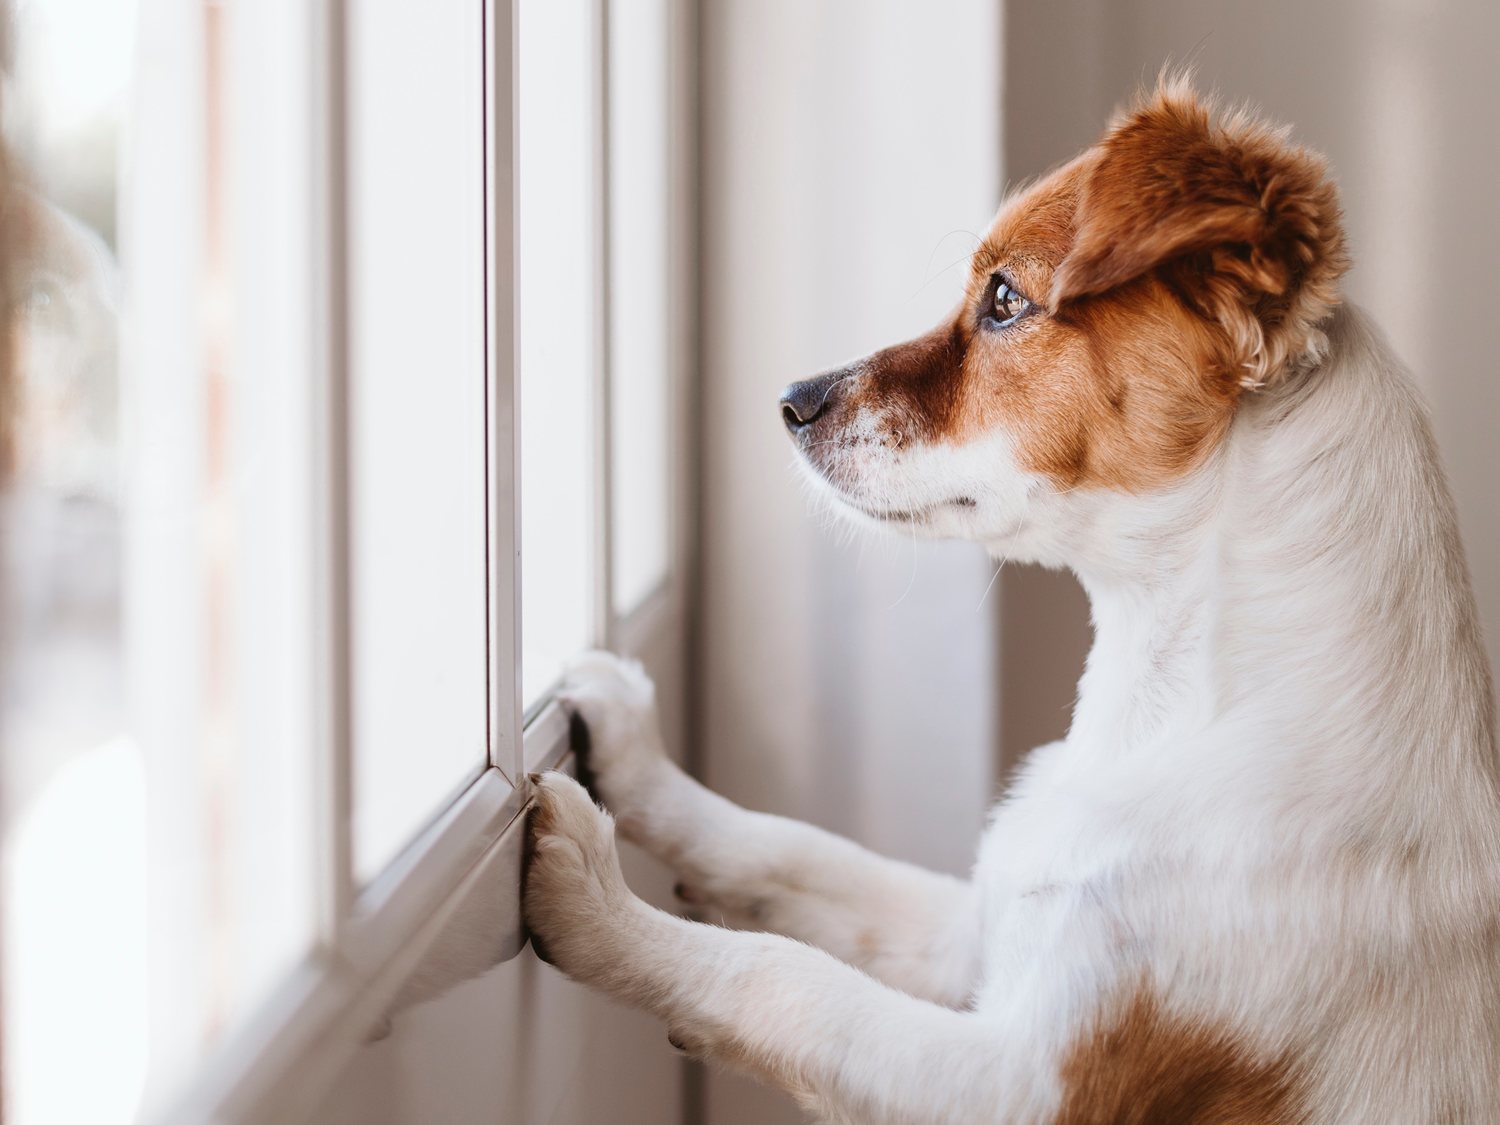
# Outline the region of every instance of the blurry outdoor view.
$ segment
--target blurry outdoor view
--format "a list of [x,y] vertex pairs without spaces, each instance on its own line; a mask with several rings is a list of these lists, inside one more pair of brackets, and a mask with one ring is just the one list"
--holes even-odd
[[[0,657],[0,737],[7,864],[3,873],[4,1035],[7,1121],[117,1121],[132,1118],[145,1075],[145,818],[143,774],[138,752],[126,739],[121,641],[120,392],[117,368],[116,172],[132,49],[133,5],[121,0],[22,0],[11,9],[0,101],[7,162],[0,214],[8,340],[3,369],[4,458],[0,505],[3,647]],[[75,1063],[90,1060],[86,1081]]]

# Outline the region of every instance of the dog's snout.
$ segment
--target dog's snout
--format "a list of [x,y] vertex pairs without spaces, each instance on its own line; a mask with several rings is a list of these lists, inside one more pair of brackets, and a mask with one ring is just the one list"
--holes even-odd
[[787,389],[781,397],[781,409],[784,422],[790,432],[795,434],[807,427],[823,412],[827,395],[820,394],[815,397],[802,391],[808,385],[800,382]]
[[831,408],[834,402],[834,389],[844,378],[845,372],[835,372],[792,384],[785,389],[780,398],[782,416],[787,429],[794,435],[803,431]]

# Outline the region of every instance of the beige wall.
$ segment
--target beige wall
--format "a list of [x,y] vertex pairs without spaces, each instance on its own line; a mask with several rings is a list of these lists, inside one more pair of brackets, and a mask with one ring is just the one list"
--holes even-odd
[[[993,596],[984,597],[992,571],[977,547],[861,537],[827,525],[792,469],[793,453],[778,416],[777,396],[783,384],[928,328],[958,300],[957,269],[992,214],[998,191],[998,29],[991,0],[926,5],[894,0],[719,0],[704,7],[704,470],[700,738],[709,783],[744,803],[809,819],[889,853],[956,871],[968,867],[991,793]],[[763,1125],[799,1119],[786,1099],[716,1075],[708,1083],[708,1120],[714,1125]]]
[[[1014,0],[1006,6],[1005,157],[1011,180],[1026,178],[1067,157],[1095,137],[1113,107],[1168,61],[1195,63],[1201,85],[1257,102],[1276,118],[1296,124],[1295,136],[1329,155],[1339,179],[1356,264],[1346,291],[1379,319],[1427,392],[1457,500],[1493,659],[1500,625],[1500,446],[1491,435],[1500,417],[1500,381],[1493,347],[1500,231],[1494,196],[1500,177],[1500,135],[1493,116],[1500,103],[1500,6],[1473,0],[1268,0],[1253,5],[1226,0]],[[1082,598],[1071,578],[1017,570],[1003,576],[1003,733],[1007,757],[1063,732],[1087,633]]]

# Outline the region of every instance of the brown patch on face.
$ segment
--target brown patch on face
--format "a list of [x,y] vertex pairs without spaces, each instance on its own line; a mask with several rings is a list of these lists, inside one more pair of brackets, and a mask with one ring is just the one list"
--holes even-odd
[[896,420],[897,446],[911,437],[933,441],[962,425],[965,401],[962,373],[968,341],[963,330],[961,320],[942,324],[919,338],[879,351],[860,363],[861,375],[857,389],[849,395],[849,406],[867,405]]
[[[1321,159],[1287,143],[1281,133],[1241,116],[1220,122],[1184,87],[1164,87],[1119,122],[1100,143],[1005,206],[976,253],[966,298],[953,318],[919,339],[877,353],[857,367],[844,396],[848,408],[868,407],[897,438],[961,445],[1000,428],[1013,437],[1021,465],[1064,488],[1104,487],[1133,493],[1177,480],[1220,442],[1246,389],[1279,378],[1304,351],[1337,299],[1336,284],[1346,265],[1335,194]],[[999,277],[1034,303],[1034,310],[1004,329],[985,319]]]
[[1062,1064],[1063,1102],[1055,1125],[1292,1125],[1307,1118],[1293,1065],[1288,1059],[1261,1060],[1231,1031],[1164,1013],[1155,995],[1144,987],[1137,991],[1123,1010],[1075,1044]]
[[960,443],[1001,427],[1014,438],[1021,465],[1065,488],[1103,487],[1130,492],[1161,486],[1181,476],[1217,444],[1227,430],[1242,388],[1234,371],[1225,366],[1215,331],[1190,311],[1160,279],[1145,276],[1104,297],[1036,316],[1003,330],[980,331],[971,344],[963,376],[966,397],[961,426],[949,432]]

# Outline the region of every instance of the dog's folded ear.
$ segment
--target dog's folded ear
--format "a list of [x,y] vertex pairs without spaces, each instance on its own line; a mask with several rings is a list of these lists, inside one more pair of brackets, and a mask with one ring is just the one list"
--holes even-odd
[[1108,291],[1153,271],[1160,272],[1206,316],[1223,324],[1232,338],[1235,364],[1246,372],[1243,382],[1259,384],[1275,377],[1292,358],[1318,347],[1322,337],[1316,328],[1338,302],[1337,281],[1348,266],[1337,195],[1323,158],[1288,141],[1286,130],[1268,126],[1242,111],[1216,119],[1213,109],[1181,81],[1164,81],[1153,94],[1121,117],[1086,158],[1072,246],[1054,274],[1051,300],[1054,308]]

